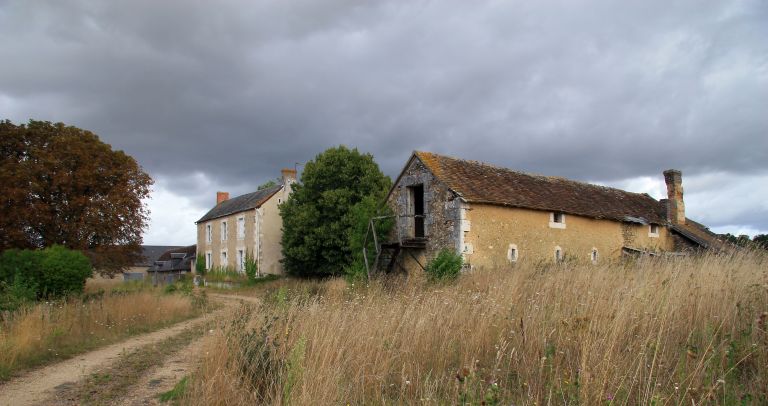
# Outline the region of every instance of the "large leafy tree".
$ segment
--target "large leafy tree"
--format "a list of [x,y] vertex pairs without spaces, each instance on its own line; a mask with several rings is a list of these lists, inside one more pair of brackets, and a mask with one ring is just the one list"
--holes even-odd
[[56,244],[81,251],[89,256],[95,269],[105,274],[112,274],[133,262],[140,254],[143,230],[147,224],[149,212],[141,200],[148,196],[152,179],[142,169],[133,158],[121,151],[115,151],[91,132],[59,123],[32,120],[27,124],[15,125],[8,120],[0,122],[0,182],[3,186],[3,192],[0,196],[0,250],[11,248],[40,248],[52,246]]
[[350,240],[357,227],[361,210],[359,205],[370,205],[371,200],[380,200],[391,185],[391,180],[381,172],[372,155],[361,153],[356,149],[341,146],[324,151],[305,165],[300,182],[294,185],[292,195],[280,208],[283,224],[282,246],[285,266],[288,273],[298,276],[325,276],[341,274],[355,262],[350,247]]

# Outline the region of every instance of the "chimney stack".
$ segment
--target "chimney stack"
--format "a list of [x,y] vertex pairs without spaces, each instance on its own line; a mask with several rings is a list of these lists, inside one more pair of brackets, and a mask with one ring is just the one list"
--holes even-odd
[[667,207],[667,219],[673,224],[685,224],[686,220],[684,203],[683,198],[682,175],[681,171],[671,169],[663,172],[667,189],[668,198]]
[[216,203],[217,205],[229,199],[229,193],[227,192],[219,192],[221,191],[217,192],[217,196]]
[[290,168],[283,168],[281,171],[283,185],[288,186],[292,183],[296,182],[296,176],[297,172],[296,169]]

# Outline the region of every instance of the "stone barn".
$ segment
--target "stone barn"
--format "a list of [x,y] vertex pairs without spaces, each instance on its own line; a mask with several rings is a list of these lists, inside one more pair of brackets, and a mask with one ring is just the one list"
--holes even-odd
[[396,225],[386,241],[379,241],[379,255],[371,255],[371,264],[379,270],[394,271],[421,268],[442,249],[449,249],[461,254],[468,268],[493,268],[508,267],[519,261],[577,261],[594,263],[627,255],[681,255],[695,250],[720,248],[724,245],[708,228],[685,217],[681,171],[672,170],[663,171],[668,191],[668,199],[657,200],[648,195],[556,177],[528,174],[475,161],[466,160],[425,152],[414,152],[397,178],[386,199],[396,218]]

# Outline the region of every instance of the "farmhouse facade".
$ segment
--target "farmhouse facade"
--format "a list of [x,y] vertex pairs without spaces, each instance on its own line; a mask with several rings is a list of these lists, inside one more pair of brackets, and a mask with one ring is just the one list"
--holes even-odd
[[459,159],[427,152],[414,152],[395,182],[386,199],[396,218],[396,225],[382,248],[381,258],[376,261],[377,267],[390,271],[396,268],[411,269],[415,266],[423,266],[441,250],[447,248],[461,253],[467,266],[482,268],[508,267],[520,260],[537,261],[578,261],[598,263],[602,260],[634,254],[656,255],[719,247],[722,243],[705,227],[685,217],[681,172],[673,170],[664,172],[669,198],[658,201],[650,196],[561,178],[527,174],[479,162]]
[[296,180],[296,169],[283,169],[280,184],[230,199],[227,192],[217,192],[217,204],[197,222],[197,254],[204,257],[206,270],[223,268],[244,272],[246,259],[250,256],[256,263],[261,274],[283,274],[281,258],[282,219],[279,212],[278,206],[287,199]]

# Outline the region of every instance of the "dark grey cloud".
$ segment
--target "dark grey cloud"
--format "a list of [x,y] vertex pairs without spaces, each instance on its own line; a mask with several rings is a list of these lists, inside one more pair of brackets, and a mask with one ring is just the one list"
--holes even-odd
[[18,1],[0,1],[0,114],[18,122],[31,118],[61,121],[95,131],[109,143],[134,155],[163,186],[203,207],[209,204],[211,187],[241,192],[277,175],[279,168],[308,160],[327,147],[345,143],[373,153],[386,172],[395,176],[412,149],[430,150],[529,171],[606,182],[641,176],[660,177],[660,170],[675,166],[691,177],[726,172],[742,182],[755,181],[751,175],[768,173],[768,117],[764,107],[768,98],[768,5],[762,0],[717,2],[685,1],[541,1],[521,2],[411,1],[365,2],[349,0],[255,1]]

